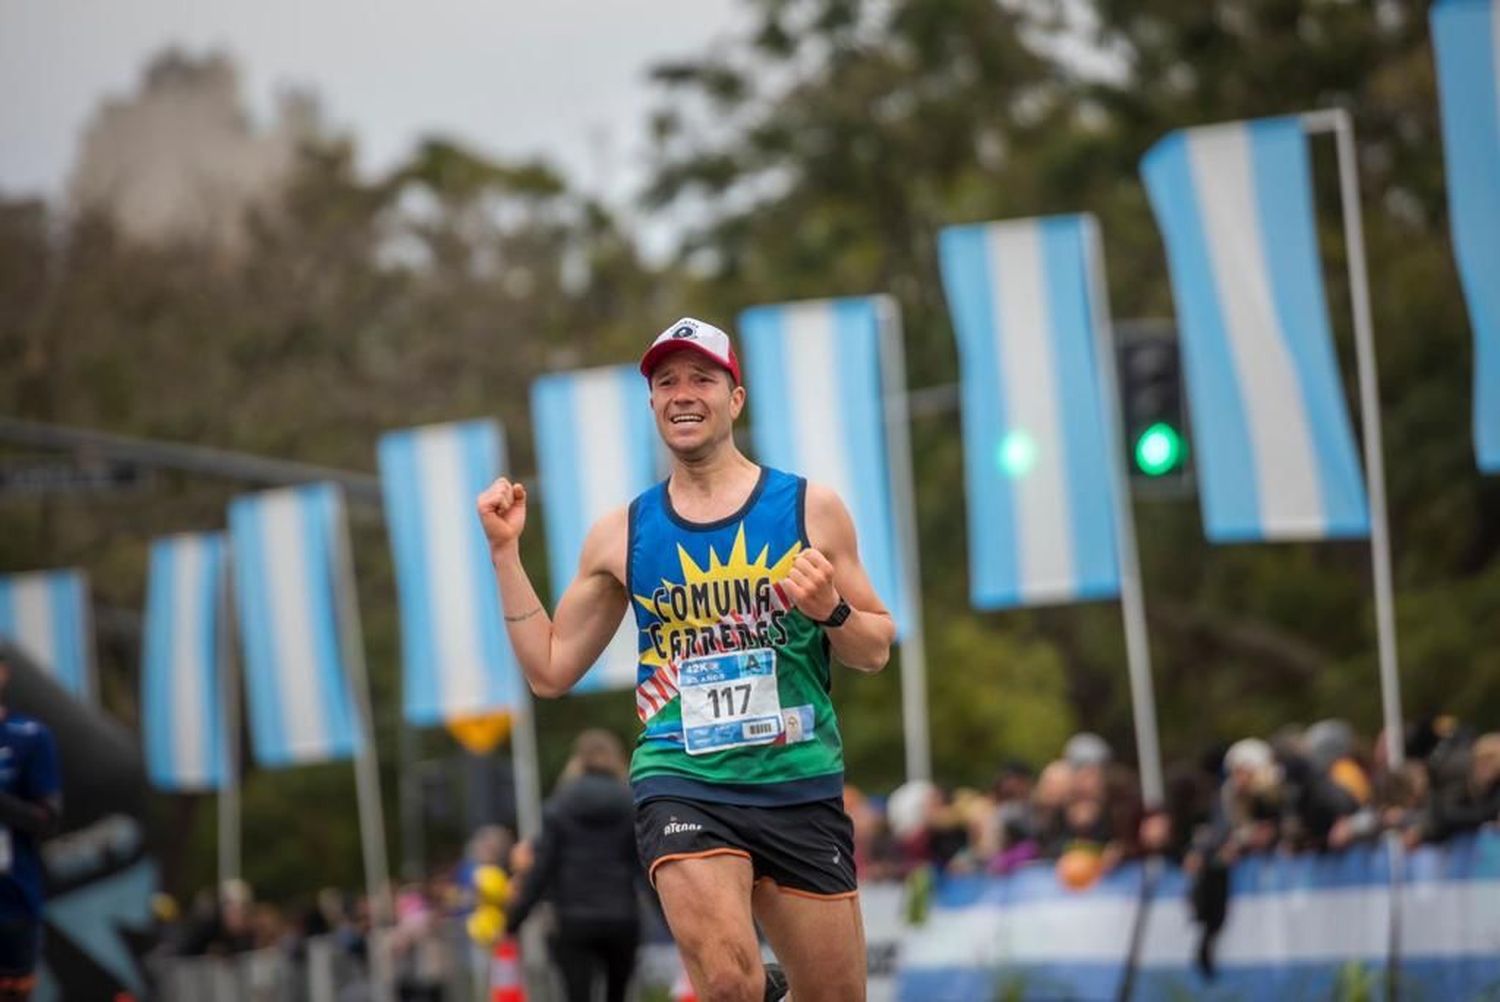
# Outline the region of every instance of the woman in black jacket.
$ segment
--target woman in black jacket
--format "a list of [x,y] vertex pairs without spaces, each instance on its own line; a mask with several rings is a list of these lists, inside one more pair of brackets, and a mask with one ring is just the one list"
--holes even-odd
[[635,845],[633,798],[625,779],[627,766],[623,748],[615,735],[599,729],[580,732],[559,786],[545,807],[541,832],[536,840],[533,865],[522,879],[520,893],[507,911],[507,930],[514,933],[541,899],[552,903],[558,928],[550,944],[552,959],[562,975],[568,1002],[590,1002],[597,979],[604,978],[607,1002],[622,1002],[635,964],[640,935],[638,888],[642,883]]

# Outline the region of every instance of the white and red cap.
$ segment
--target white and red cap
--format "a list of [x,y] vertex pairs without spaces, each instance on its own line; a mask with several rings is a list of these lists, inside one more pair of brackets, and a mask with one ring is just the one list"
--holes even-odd
[[641,360],[640,372],[649,379],[653,370],[664,357],[679,350],[692,350],[704,356],[729,372],[737,386],[742,382],[739,363],[728,335],[718,327],[690,317],[684,317],[663,331],[654,341]]

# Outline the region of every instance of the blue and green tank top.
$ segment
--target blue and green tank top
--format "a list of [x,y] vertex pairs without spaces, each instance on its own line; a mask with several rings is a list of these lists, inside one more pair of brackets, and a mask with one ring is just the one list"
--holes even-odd
[[843,749],[832,702],[829,649],[823,630],[792,606],[780,584],[798,553],[808,545],[805,526],[806,480],[765,466],[753,491],[738,513],[711,523],[690,522],[673,510],[665,481],[638,496],[630,507],[627,582],[638,631],[637,713],[644,725],[633,756],[631,778],[637,802],[667,796],[753,806],[790,805],[842,795]]

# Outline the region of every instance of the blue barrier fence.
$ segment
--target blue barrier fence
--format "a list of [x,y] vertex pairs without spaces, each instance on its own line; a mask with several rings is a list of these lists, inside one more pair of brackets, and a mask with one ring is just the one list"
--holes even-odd
[[[1188,899],[1189,878],[1173,866],[1160,870],[1144,923],[1134,999],[1313,999],[1386,997],[1392,926],[1391,860],[1383,845],[1320,856],[1272,857],[1244,860],[1231,870],[1229,915],[1217,943],[1218,976],[1206,982],[1194,964],[1200,933]],[[1121,867],[1084,892],[1070,891],[1059,883],[1051,866],[1037,865],[1006,877],[950,877],[939,881],[927,921],[903,936],[897,975],[898,998],[915,1002],[1002,999],[1115,999],[1125,972],[1131,934],[1141,902],[1144,872],[1140,864]],[[1406,854],[1398,901],[1398,987],[1401,1000],[1500,999],[1500,832],[1488,831]]]

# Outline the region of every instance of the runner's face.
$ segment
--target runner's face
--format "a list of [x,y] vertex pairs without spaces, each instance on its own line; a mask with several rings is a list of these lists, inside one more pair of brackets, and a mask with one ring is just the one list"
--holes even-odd
[[680,351],[666,357],[654,370],[651,377],[651,403],[659,432],[665,444],[676,454],[685,458],[697,458],[708,453],[730,437],[734,420],[738,417],[745,399],[744,389],[735,385],[726,371],[692,352]]

